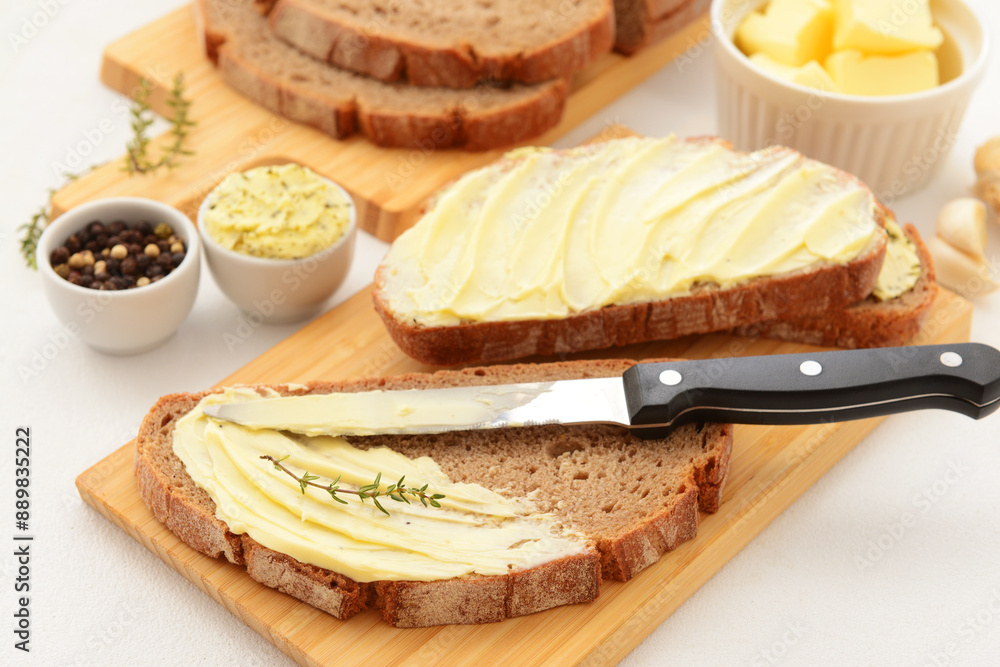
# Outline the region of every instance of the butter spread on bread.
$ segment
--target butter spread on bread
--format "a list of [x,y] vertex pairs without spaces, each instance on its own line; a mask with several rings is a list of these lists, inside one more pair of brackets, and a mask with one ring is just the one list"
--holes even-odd
[[[209,395],[177,422],[174,433],[174,453],[184,462],[187,473],[214,500],[217,516],[235,534],[245,533],[264,546],[303,562],[337,572],[361,583],[382,580],[432,581],[472,575],[499,575],[531,568],[586,551],[587,541],[567,530],[550,514],[536,512],[529,501],[507,499],[477,484],[453,483],[430,457],[412,459],[385,447],[361,450],[339,437],[323,436],[309,437],[268,429],[252,429],[211,419],[202,413],[205,405],[260,397],[254,390],[236,388]],[[336,479],[346,488],[368,485],[379,472],[386,481],[404,477],[412,484],[428,484],[432,493],[442,493],[441,508],[426,507],[419,502],[405,503],[389,502],[389,517],[367,502],[337,503],[325,490],[308,487],[303,494],[298,482],[260,458],[266,455],[283,460],[283,464],[300,475],[307,472],[329,482]],[[282,404],[293,413],[295,402],[309,397],[290,397],[271,410],[279,418]]]
[[868,188],[837,170],[781,146],[745,154],[712,140],[683,141],[672,136],[661,139],[626,138],[559,152],[541,149],[514,151],[503,168],[489,167],[468,173],[440,195],[422,220],[395,241],[383,263],[381,295],[396,318],[435,328],[469,322],[556,319],[608,306],[649,302],[690,294],[696,285],[711,284],[726,289],[760,277],[787,274],[819,266],[848,263],[868,249],[882,232],[875,198]]
[[[896,222],[889,216],[886,220],[886,229],[890,236],[885,260],[872,293],[849,307],[835,311],[760,322],[736,329],[733,333],[750,338],[764,337],[817,346],[853,348],[892,347],[905,345],[920,333],[937,295],[936,271],[928,249],[913,224],[901,228],[902,238],[896,236]],[[915,269],[910,263],[911,248],[917,263]],[[912,282],[912,286],[901,292],[901,286]]]
[[885,227],[889,237],[885,259],[872,294],[878,299],[884,301],[896,298],[912,289],[919,279],[923,271],[915,243],[905,235],[903,231],[896,221],[892,219],[887,219]]

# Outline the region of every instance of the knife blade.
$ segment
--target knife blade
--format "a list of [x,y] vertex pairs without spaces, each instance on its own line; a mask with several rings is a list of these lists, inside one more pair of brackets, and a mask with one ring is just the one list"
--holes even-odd
[[673,427],[692,422],[724,422],[783,425],[836,422],[924,409],[947,409],[978,419],[1000,409],[1000,351],[982,343],[951,344],[636,364],[619,377],[434,389],[422,389],[267,398],[206,406],[205,415],[252,428],[275,428],[310,435],[333,433],[344,435],[407,434],[554,424],[610,424],[626,427],[641,438],[664,437]]

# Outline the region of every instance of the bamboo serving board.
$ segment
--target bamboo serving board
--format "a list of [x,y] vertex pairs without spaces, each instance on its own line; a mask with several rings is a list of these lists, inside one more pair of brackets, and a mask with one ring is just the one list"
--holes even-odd
[[[598,600],[486,625],[403,629],[389,627],[373,609],[344,622],[250,579],[243,568],[196,553],[154,519],[140,498],[132,471],[133,441],[81,474],[76,481],[81,498],[302,665],[407,664],[573,664],[614,665],[883,419],[837,424],[783,427],[737,426],[729,474],[720,511],[703,516],[698,536],[664,557],[627,584],[604,582]],[[219,383],[288,382],[394,374],[428,369],[402,354],[388,336],[372,307],[369,290],[364,290]],[[723,335],[710,335],[595,352],[575,357],[675,357],[704,358],[799,352],[815,348],[764,340],[752,340]],[[967,341],[973,308],[967,301],[942,290],[921,334],[913,342],[922,344]]]
[[[201,201],[227,174],[260,165],[299,162],[340,183],[352,194],[357,205],[359,227],[388,242],[415,222],[420,205],[432,192],[468,170],[494,161],[503,151],[468,152],[460,150],[435,151],[379,148],[360,136],[338,141],[309,127],[282,119],[231,90],[202,53],[192,9],[186,6],[122,38],[105,49],[101,71],[102,81],[115,90],[130,95],[144,76],[155,85],[150,104],[159,114],[170,111],[164,101],[175,73],[184,72],[191,118],[197,122],[188,142],[195,154],[166,175],[130,177],[121,171],[120,159],[106,164],[64,187],[53,198],[53,215],[57,215],[77,205],[99,197],[140,195],[169,203],[194,218]],[[633,57],[610,53],[575,75],[563,118],[558,126],[525,144],[548,145],[655,72],[707,34],[707,19],[701,19]]]

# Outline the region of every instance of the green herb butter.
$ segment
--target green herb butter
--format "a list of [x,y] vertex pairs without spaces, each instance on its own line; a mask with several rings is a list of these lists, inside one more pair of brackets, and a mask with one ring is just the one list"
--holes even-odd
[[922,269],[915,245],[906,236],[898,224],[893,220],[887,220],[885,227],[889,237],[884,262],[872,294],[878,299],[884,301],[896,298],[913,288],[922,274]]
[[335,244],[348,229],[350,217],[350,203],[341,190],[307,168],[295,163],[257,168],[227,176],[209,196],[202,222],[211,238],[224,247],[247,255],[276,259],[296,259],[311,256]]

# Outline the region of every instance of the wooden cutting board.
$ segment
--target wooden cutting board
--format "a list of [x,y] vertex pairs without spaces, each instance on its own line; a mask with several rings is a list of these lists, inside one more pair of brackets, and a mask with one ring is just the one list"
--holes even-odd
[[[78,476],[76,486],[85,501],[302,665],[407,664],[417,665],[464,664],[615,664],[882,420],[874,419],[849,423],[790,427],[737,426],[729,475],[720,511],[703,517],[698,536],[667,555],[627,584],[604,582],[598,600],[481,626],[450,626],[420,629],[396,629],[383,622],[377,612],[369,611],[343,622],[248,578],[243,568],[201,555],[186,546],[156,520],[140,499],[132,472],[133,441]],[[372,307],[369,290],[364,290],[219,383],[288,382],[393,374],[428,369],[403,355],[387,335]],[[662,356],[704,358],[799,352],[815,348],[764,340],[748,340],[725,335],[709,335],[668,342],[654,342],[571,357],[619,356],[637,359]],[[973,307],[966,301],[942,290],[916,344],[968,341]]]
[[[276,116],[230,89],[201,51],[192,9],[186,6],[126,36],[105,48],[100,77],[110,88],[130,95],[144,76],[155,85],[150,105],[159,113],[169,112],[164,100],[175,73],[184,72],[191,118],[197,122],[188,144],[196,155],[184,160],[180,167],[164,175],[130,177],[121,171],[122,161],[115,160],[70,183],[53,197],[53,215],[57,215],[77,205],[99,197],[140,195],[173,204],[194,219],[201,201],[228,173],[266,164],[299,162],[340,183],[352,194],[357,205],[359,227],[388,242],[414,223],[420,204],[437,188],[468,170],[494,161],[503,151],[468,152],[459,150],[435,151],[378,148],[360,136],[339,142],[316,130]],[[563,118],[558,126],[527,143],[547,146],[708,35],[707,19],[701,19],[632,57],[609,53],[575,75]],[[87,164],[66,164],[70,170],[79,170]]]

